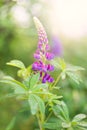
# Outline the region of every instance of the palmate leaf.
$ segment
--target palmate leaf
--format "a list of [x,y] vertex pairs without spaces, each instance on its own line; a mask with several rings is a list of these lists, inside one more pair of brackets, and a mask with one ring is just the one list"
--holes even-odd
[[29,99],[28,99],[31,110],[31,112],[34,116],[37,112],[37,111],[41,111],[40,112],[44,117],[45,110],[45,106],[43,100],[38,96],[34,94],[30,94]]
[[71,123],[73,128],[75,127],[80,130],[81,129],[82,130],[86,130],[87,128],[87,122],[82,121],[86,118],[87,118],[87,116],[84,114],[79,114],[77,115],[73,118],[73,119]]
[[12,66],[22,69],[25,69],[25,65],[23,64],[24,63],[19,60],[11,60],[11,61],[6,64]]
[[53,73],[52,71],[52,75],[54,78],[55,80],[58,76],[60,72],[61,74],[61,78],[63,79],[67,78],[65,77],[67,76],[74,82],[78,85],[81,83],[79,82],[82,82],[81,78],[78,73],[78,71],[81,71],[85,69],[79,66],[75,66],[66,64],[64,60],[60,58],[56,58],[50,62],[52,63],[50,64],[54,65],[55,69]]

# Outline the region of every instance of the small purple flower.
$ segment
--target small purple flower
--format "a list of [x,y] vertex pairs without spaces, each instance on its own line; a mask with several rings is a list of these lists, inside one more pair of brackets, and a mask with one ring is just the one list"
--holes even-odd
[[46,72],[42,79],[42,83],[51,82],[53,82],[55,80],[48,74]]
[[47,71],[54,71],[54,66],[49,64],[47,66],[46,64]]
[[41,55],[40,57],[40,53],[38,49],[34,54],[34,58],[36,59],[40,59]]
[[39,61],[40,62],[34,62],[32,65],[32,69],[35,71],[39,71],[46,72],[47,70],[47,69],[43,63]]

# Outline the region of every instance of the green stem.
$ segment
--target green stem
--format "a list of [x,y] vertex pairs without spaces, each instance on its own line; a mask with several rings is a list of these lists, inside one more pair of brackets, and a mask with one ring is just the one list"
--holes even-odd
[[59,81],[61,77],[61,73],[60,73],[56,80],[51,86],[52,86],[51,91],[53,88],[54,87],[55,87],[58,82]]
[[53,86],[57,86],[56,85],[60,79],[61,75],[61,73],[60,73],[56,80],[57,81],[55,81]]
[[37,117],[40,130],[45,130],[42,126],[43,122],[40,120],[39,114],[37,114],[36,117]]
[[52,111],[51,111],[48,116],[46,120],[45,121],[46,123],[52,114]]

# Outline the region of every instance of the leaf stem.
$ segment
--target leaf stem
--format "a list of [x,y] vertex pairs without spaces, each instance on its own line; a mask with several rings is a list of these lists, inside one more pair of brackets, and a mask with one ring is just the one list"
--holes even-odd
[[40,130],[44,130],[46,129],[42,128],[42,121],[41,121],[38,113],[37,112],[36,117],[37,117]]
[[61,75],[61,73],[60,73],[56,80],[51,86],[52,86],[51,90],[54,88],[60,79]]
[[51,111],[48,116],[46,120],[45,121],[46,123],[52,114],[52,111]]
[[55,81],[53,86],[57,86],[56,85],[58,82],[61,76],[61,73],[60,73],[56,80],[57,81]]

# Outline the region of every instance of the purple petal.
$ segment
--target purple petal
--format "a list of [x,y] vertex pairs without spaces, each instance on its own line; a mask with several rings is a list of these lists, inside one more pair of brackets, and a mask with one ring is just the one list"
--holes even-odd
[[32,65],[32,69],[36,71],[38,70],[42,70],[42,67],[40,63],[36,62],[35,61]]
[[46,59],[49,60],[50,60],[54,58],[54,54],[49,52],[47,52],[46,55]]
[[47,46],[45,48],[47,51],[51,49],[50,48],[49,44],[44,45]]
[[40,59],[40,54],[34,53],[34,58],[36,59]]
[[54,66],[49,64],[47,65],[46,66],[47,70],[50,71],[54,71]]
[[51,82],[55,81],[54,80],[49,74],[45,73],[44,77],[43,75],[42,83]]
[[36,59],[40,59],[40,52],[41,51],[37,50],[36,51],[34,54],[34,58]]

